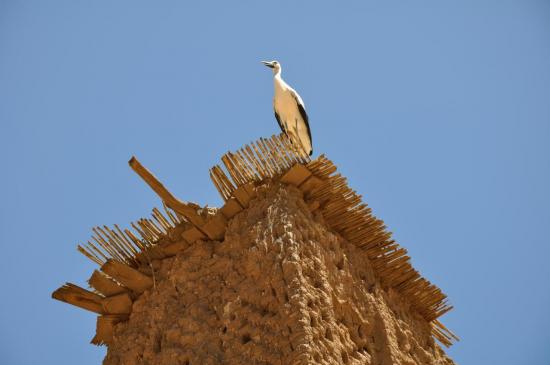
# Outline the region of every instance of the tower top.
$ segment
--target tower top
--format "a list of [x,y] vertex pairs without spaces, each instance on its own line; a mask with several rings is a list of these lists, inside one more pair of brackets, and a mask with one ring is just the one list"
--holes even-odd
[[117,225],[111,228],[106,226],[94,228],[91,240],[77,247],[79,251],[99,265],[88,281],[92,291],[68,283],[55,291],[51,297],[99,314],[96,334],[91,343],[109,345],[113,339],[114,328],[118,323],[127,321],[132,311],[133,303],[144,293],[154,291],[157,284],[157,274],[163,259],[176,256],[190,247],[208,241],[223,243],[228,225],[235,216],[249,208],[262,186],[278,183],[290,185],[302,192],[302,198],[310,212],[320,215],[327,228],[366,255],[376,278],[384,290],[394,293],[430,326],[432,336],[448,347],[458,338],[439,321],[439,317],[452,309],[445,294],[421,275],[412,265],[406,250],[394,241],[383,222],[372,214],[371,210],[358,194],[348,186],[346,178],[339,174],[335,165],[323,155],[313,159],[296,149],[284,134],[266,139],[262,138],[222,157],[222,164],[210,168],[210,176],[224,203],[221,208],[203,208],[195,204],[179,200],[149,171],[135,157],[129,161],[130,167],[161,197],[164,213],[154,207],[151,218],[143,218],[131,224],[132,229],[122,229]]

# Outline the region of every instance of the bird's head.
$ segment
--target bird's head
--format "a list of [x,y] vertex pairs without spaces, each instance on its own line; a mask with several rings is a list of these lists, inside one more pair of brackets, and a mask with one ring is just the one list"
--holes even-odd
[[272,69],[274,74],[276,74],[280,72],[281,68],[281,66],[279,62],[275,60],[271,61],[261,61],[264,65]]

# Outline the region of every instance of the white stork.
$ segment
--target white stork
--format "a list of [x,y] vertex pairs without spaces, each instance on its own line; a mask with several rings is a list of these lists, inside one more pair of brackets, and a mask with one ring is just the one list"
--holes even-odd
[[304,104],[298,93],[281,78],[281,64],[277,61],[262,61],[262,63],[273,70],[274,80],[274,97],[273,101],[275,116],[281,129],[290,139],[294,143],[298,143],[308,156],[312,154],[312,141],[310,129]]

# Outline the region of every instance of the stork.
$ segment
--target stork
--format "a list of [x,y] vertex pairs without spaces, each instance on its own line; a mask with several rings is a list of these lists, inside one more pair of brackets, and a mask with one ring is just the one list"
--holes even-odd
[[275,117],[282,131],[288,136],[292,143],[296,144],[308,155],[312,155],[312,142],[311,133],[304,104],[299,94],[282,79],[281,74],[281,66],[279,62],[275,60],[273,61],[262,61],[263,64],[273,70],[274,80],[274,95],[273,102]]

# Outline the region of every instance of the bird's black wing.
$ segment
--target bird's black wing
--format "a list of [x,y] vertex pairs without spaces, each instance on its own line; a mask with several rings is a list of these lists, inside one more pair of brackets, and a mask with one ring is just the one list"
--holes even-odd
[[[311,144],[313,144],[312,139],[311,132],[308,119],[308,116],[305,110],[305,108],[303,102],[296,92],[292,92],[292,94],[296,101],[298,108],[298,109],[305,124],[307,128],[307,130],[308,136],[311,142]],[[311,155],[312,150],[309,154]]]
[[284,128],[279,116],[276,110],[274,108],[274,114],[277,121],[282,131],[286,134],[286,132],[285,128]]

